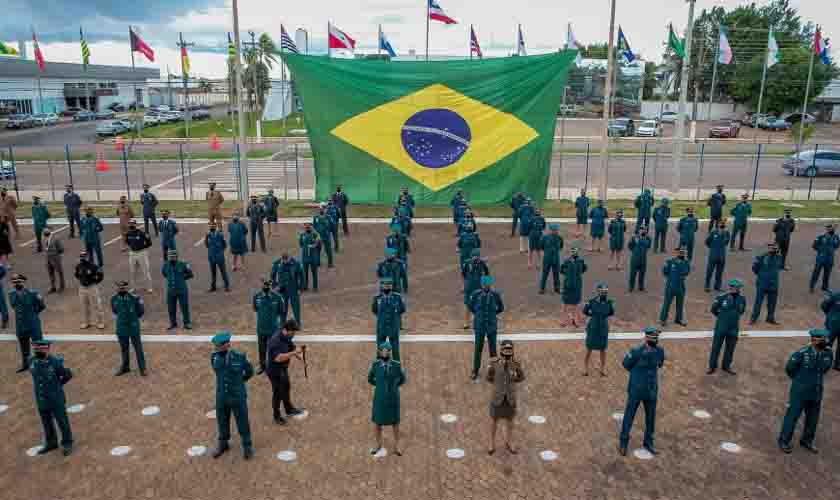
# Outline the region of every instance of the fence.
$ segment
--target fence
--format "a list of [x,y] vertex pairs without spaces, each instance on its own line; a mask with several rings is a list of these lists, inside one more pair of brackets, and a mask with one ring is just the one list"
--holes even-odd
[[[46,200],[61,201],[65,184],[72,184],[85,200],[114,201],[124,194],[135,201],[146,183],[161,200],[203,200],[209,182],[230,199],[238,199],[242,172],[239,145],[229,142],[214,143],[200,141],[148,144],[125,144],[122,149],[115,144],[73,145],[43,148],[9,147],[0,151],[0,182],[25,201],[37,194]],[[724,184],[728,193],[748,192],[752,198],[768,198],[790,200],[838,200],[840,193],[840,173],[840,147],[811,144],[804,147],[808,161],[799,164],[794,176],[783,169],[783,164],[794,152],[795,146],[782,143],[753,143],[746,141],[703,141],[687,144],[679,172],[679,192],[672,193],[673,178],[672,145],[667,139],[642,140],[612,139],[608,146],[608,198],[632,199],[644,186],[678,199],[704,199],[719,184]],[[315,172],[311,151],[305,140],[289,139],[249,145],[248,178],[249,194],[265,193],[271,187],[282,200],[308,200],[314,198]],[[601,143],[567,137],[563,142],[555,141],[547,197],[555,199],[574,199],[582,188],[595,195],[602,176]],[[827,158],[819,158],[810,152],[827,150]],[[815,168],[816,177],[808,177],[809,167]],[[390,194],[383,193],[382,200],[391,200]]]

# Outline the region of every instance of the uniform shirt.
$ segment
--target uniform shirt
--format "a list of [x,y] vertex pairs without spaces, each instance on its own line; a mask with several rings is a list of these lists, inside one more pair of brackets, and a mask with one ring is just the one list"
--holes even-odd
[[257,324],[257,335],[263,337],[269,337],[276,333],[279,325],[278,320],[278,316],[285,317],[286,311],[285,303],[282,296],[270,290],[268,293],[261,291],[254,295],[252,302],[252,307],[256,314]]
[[487,290],[483,289],[474,291],[470,297],[469,308],[474,318],[474,328],[477,332],[481,331],[486,333],[497,328],[497,315],[504,311],[504,306],[501,295],[497,290]]
[[791,233],[795,231],[795,221],[793,218],[783,217],[777,220],[773,227],[773,232],[775,233],[777,242],[789,241],[791,237]]
[[792,382],[790,392],[791,397],[796,397],[802,400],[822,400],[825,373],[831,368],[833,356],[831,349],[826,348],[821,352],[817,351],[814,347],[809,345],[792,354],[785,367],[785,371]]
[[125,240],[132,252],[140,252],[152,246],[151,238],[144,232],[139,229],[134,230],[129,230],[125,236]]
[[573,255],[565,260],[560,267],[560,273],[564,275],[564,279],[563,288],[567,290],[582,290],[583,286],[583,275],[587,270],[588,268],[584,260],[578,256]]
[[746,300],[742,294],[725,293],[717,296],[711,307],[711,313],[716,317],[716,321],[714,331],[715,334],[731,335],[737,336],[739,332],[739,322],[746,309]]
[[526,202],[521,205],[519,209],[520,229],[520,236],[527,236],[530,234],[532,219],[534,217],[535,211],[534,207],[529,203]]
[[660,205],[655,209],[653,213],[653,217],[655,224],[655,229],[659,231],[667,230],[668,226],[668,221],[671,215],[671,208],[665,205]]
[[752,212],[752,207],[750,203],[745,201],[741,201],[729,212],[734,218],[734,222],[735,226],[740,227],[746,227],[749,216],[751,216]]
[[98,284],[103,280],[104,276],[101,268],[88,260],[82,260],[77,265],[75,269],[75,276],[81,287],[89,287]]
[[43,411],[64,408],[66,403],[63,386],[73,378],[72,371],[64,366],[63,358],[56,356],[49,355],[43,358],[32,357],[30,363],[30,370],[33,380],[34,397],[39,411]]
[[131,293],[122,294],[118,293],[111,298],[111,309],[115,319],[116,333],[117,337],[125,337],[135,335],[140,335],[140,320],[144,315],[145,311],[143,299],[140,297]]
[[9,293],[9,300],[11,308],[15,311],[16,329],[17,333],[37,332],[41,331],[39,314],[47,308],[39,292],[33,289],[23,289],[19,291],[13,288]]
[[36,230],[40,230],[46,227],[48,221],[50,217],[49,212],[45,204],[39,203],[37,204],[33,204],[31,209],[33,224]]
[[708,259],[711,261],[726,261],[727,246],[730,240],[730,233],[726,230],[721,231],[717,229],[709,233],[705,240],[705,244],[709,249]]
[[576,213],[576,217],[583,218],[585,219],[588,215],[590,202],[589,198],[585,196],[578,196],[575,201]]
[[687,215],[678,221],[677,230],[680,235],[680,240],[684,242],[693,241],[695,234],[698,230],[698,223],[696,218],[692,215]]
[[605,222],[608,217],[608,213],[606,208],[602,206],[595,206],[590,212],[589,216],[592,222],[593,229],[597,229],[604,230],[605,226]]
[[624,235],[626,231],[626,223],[624,219],[620,219],[616,218],[609,223],[608,229],[608,233],[611,241],[616,243],[619,248],[623,248],[624,244]]
[[322,238],[326,238],[330,237],[330,233],[332,224],[327,215],[323,211],[321,213],[313,217],[312,222],[313,227],[319,234]]
[[249,217],[249,222],[252,229],[257,226],[261,226],[265,217],[264,207],[258,203],[251,203],[247,208],[246,216]]
[[834,255],[837,249],[840,248],[840,236],[833,233],[819,235],[813,243],[812,247],[816,252],[816,262],[822,264],[833,265],[834,261]]
[[533,238],[538,237],[542,235],[546,227],[546,223],[545,218],[541,215],[535,215],[530,222],[530,227],[529,236]]
[[635,201],[634,205],[638,210],[638,216],[640,217],[649,218],[654,204],[654,199],[651,194],[646,192],[638,196]]
[[462,266],[462,276],[467,290],[476,290],[481,286],[480,281],[481,277],[490,274],[489,267],[484,260],[472,258],[464,263]]
[[341,213],[345,212],[347,207],[350,203],[349,198],[346,193],[337,191],[333,194],[331,198],[333,202]]
[[208,252],[208,259],[210,263],[225,263],[225,252],[227,245],[223,233],[220,231],[210,231],[205,237],[205,246]]
[[143,216],[151,216],[155,214],[155,209],[159,204],[158,200],[154,194],[149,192],[145,192],[140,195],[140,200],[143,210]]
[[216,376],[216,393],[217,405],[229,401],[242,401],[247,399],[247,391],[245,383],[252,377],[254,373],[252,365],[247,359],[246,355],[232,349],[222,352],[214,352],[211,356],[211,364]]
[[481,241],[479,235],[473,232],[466,232],[461,234],[458,240],[457,245],[460,255],[464,259],[469,258],[473,250],[481,248]]
[[550,234],[543,235],[540,243],[540,247],[543,252],[543,263],[551,263],[557,266],[560,264],[560,254],[564,246],[564,239],[558,234]]
[[403,299],[399,293],[393,291],[387,294],[383,292],[373,298],[371,309],[377,320],[377,332],[386,333],[392,332],[398,334],[401,327],[401,316],[406,310]]
[[783,268],[783,258],[779,253],[772,255],[766,253],[756,257],[752,265],[752,271],[757,276],[758,286],[771,291],[778,290],[780,272]]
[[691,269],[689,262],[687,260],[675,257],[667,260],[663,268],[663,274],[666,279],[666,289],[676,294],[685,294],[685,280]]
[[291,257],[285,262],[281,259],[276,259],[272,266],[271,275],[272,284],[274,288],[285,290],[288,293],[296,293],[303,283],[303,272],[301,264],[295,258]]
[[264,208],[264,212],[266,216],[277,217],[278,213],[279,203],[279,199],[275,196],[271,195],[267,195],[263,197],[262,203]]
[[521,195],[515,195],[511,200],[510,204],[513,214],[518,215],[518,211],[520,207],[525,200],[525,196]]
[[633,235],[628,244],[628,248],[631,252],[631,265],[642,267],[646,267],[648,252],[652,244],[651,239],[647,236],[639,236]]
[[711,195],[706,205],[710,207],[710,217],[720,219],[722,215],[722,209],[726,202],[726,196],[722,193],[716,192]]
[[656,400],[658,396],[658,370],[663,366],[665,359],[665,352],[659,345],[650,346],[645,343],[627,352],[622,363],[625,369],[629,371],[628,394],[631,398],[642,400]]
[[279,355],[294,352],[296,348],[291,337],[287,337],[281,332],[277,332],[268,340],[267,348],[266,372],[269,377],[277,377],[287,375],[287,371],[289,362],[282,363],[274,360]]
[[64,193],[63,199],[66,211],[73,214],[78,214],[79,211],[82,205],[82,201],[79,195],[76,192]]
[[159,232],[161,240],[161,244],[174,248],[175,244],[175,238],[179,231],[176,222],[172,219],[167,218],[161,220],[159,223]]
[[378,264],[377,269],[377,276],[380,280],[384,278],[391,278],[393,281],[393,290],[396,292],[408,292],[408,282],[405,264],[400,260],[396,258],[387,258]]
[[193,273],[191,267],[188,263],[181,261],[174,262],[167,260],[162,267],[162,274],[166,281],[167,291],[184,292],[188,290],[187,281],[193,278]]
[[87,215],[80,219],[79,229],[81,237],[86,244],[95,245],[100,244],[100,234],[104,229],[99,219],[93,215]]
[[316,231],[308,232],[305,231],[299,235],[299,245],[301,249],[301,259],[303,264],[311,264],[316,266],[320,264],[320,256],[322,245],[321,240]]
[[392,233],[386,237],[386,241],[385,244],[386,248],[391,248],[395,250],[398,258],[404,260],[410,252],[410,244],[408,238],[404,235]]
[[826,314],[825,326],[831,333],[836,335],[840,330],[840,293],[834,292],[825,298],[821,304],[821,310]]

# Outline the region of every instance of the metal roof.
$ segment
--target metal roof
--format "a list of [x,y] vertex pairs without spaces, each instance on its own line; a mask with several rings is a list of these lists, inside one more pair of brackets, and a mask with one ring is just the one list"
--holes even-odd
[[160,78],[160,70],[149,68],[136,68],[133,72],[131,67],[122,66],[88,65],[86,72],[82,64],[55,62],[46,61],[45,72],[39,72],[37,64],[34,60],[23,59],[15,57],[0,57],[0,77],[37,78],[39,74],[43,78],[68,79],[87,79],[117,81],[142,81]]

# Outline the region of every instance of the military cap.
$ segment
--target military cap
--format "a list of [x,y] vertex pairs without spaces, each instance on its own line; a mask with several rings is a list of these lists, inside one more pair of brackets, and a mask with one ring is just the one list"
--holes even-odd
[[13,283],[23,283],[23,282],[27,281],[27,277],[22,274],[18,273],[14,275],[13,275],[10,281]]
[[44,349],[48,349],[51,345],[52,343],[53,342],[47,339],[40,339],[38,340],[32,340],[31,343],[32,347],[36,349],[37,350]]
[[386,257],[390,257],[396,255],[396,250],[392,248],[389,247],[385,249],[385,255]]
[[269,188],[268,191],[269,194],[273,194],[274,192],[273,188]]
[[265,285],[270,285],[272,284],[272,280],[269,278],[265,278],[262,280],[262,284]]
[[720,184],[716,185],[716,188],[723,188],[724,186],[723,184]]
[[742,199],[747,199],[749,197],[749,193],[743,193],[741,196]]
[[87,257],[88,253],[84,250],[81,250],[79,254],[80,257]]
[[615,212],[618,214],[622,214],[624,213],[623,209],[619,209]]
[[230,342],[231,340],[231,333],[227,331],[221,331],[212,337],[211,342],[216,346],[221,346]]
[[171,213],[169,209],[163,209],[161,212],[162,214],[165,213]]
[[378,346],[380,350],[392,350],[392,346],[390,342],[387,340],[379,344],[379,346]]
[[694,210],[693,207],[687,207],[686,210],[687,212],[692,213],[693,213]]
[[827,228],[833,228],[835,227],[834,224],[830,223],[826,223],[824,227]]
[[608,289],[608,285],[607,283],[602,281],[603,282],[599,282],[596,284],[596,288],[597,290]]
[[136,225],[137,223],[138,222],[134,219],[130,219],[129,222],[130,225]]
[[39,200],[41,199],[40,196],[34,195],[32,196],[33,200]]
[[816,329],[810,329],[808,333],[810,337],[825,337],[829,336],[829,332],[827,330],[823,329],[818,329],[814,328]]
[[480,256],[480,249],[476,248],[471,251],[471,256],[475,257]]
[[178,251],[174,249],[167,251],[167,255],[171,257],[172,256],[176,256],[178,255]]
[[[94,210],[95,209],[91,206],[86,206],[85,209],[88,212],[93,212]],[[164,212],[167,212],[167,210],[164,210]]]
[[393,283],[393,278],[389,277],[384,277],[380,280],[380,284],[383,285],[392,285]]
[[560,227],[558,224],[550,224],[549,226],[549,230],[554,231],[559,231]]
[[72,189],[73,187],[73,185],[71,184],[67,184],[66,183],[65,188],[69,188]]
[[49,227],[45,228],[44,227],[43,234],[48,235],[52,233],[52,231]]
[[481,286],[489,286],[494,284],[495,280],[495,279],[491,276],[486,275],[481,277],[480,282]]
[[141,186],[145,189],[151,188],[150,187],[150,185],[148,184],[144,184]]
[[217,224],[214,222],[212,221],[208,223],[208,227],[212,228],[216,227]]
[[657,338],[658,338],[660,334],[660,331],[657,327],[644,327],[643,332],[646,337]]
[[513,341],[509,339],[505,339],[500,342],[500,350],[506,350],[504,349],[512,350],[514,346]]
[[252,195],[251,194],[250,199],[256,199],[258,198],[257,195]]
[[791,213],[792,211],[792,209],[790,208],[784,208],[784,213]]
[[210,187],[211,186],[215,186],[216,184],[216,182],[209,182]]
[[126,281],[124,280],[120,280],[115,282],[115,286],[118,288],[127,288],[129,285],[130,284]]
[[737,279],[731,279],[728,283],[729,286],[739,288],[743,287],[743,282],[740,280],[736,278]]

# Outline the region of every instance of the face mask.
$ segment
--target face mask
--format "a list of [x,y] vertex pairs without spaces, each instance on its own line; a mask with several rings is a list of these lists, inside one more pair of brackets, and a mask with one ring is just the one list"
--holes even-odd
[[15,289],[20,290],[24,289],[23,288],[23,285],[21,284],[15,284]]
[[211,233],[216,232],[216,228],[211,228],[210,231]]
[[72,192],[72,191],[71,189],[67,189],[66,191],[68,194]]
[[646,344],[649,346],[654,347],[658,344],[658,341],[656,340],[646,340]]
[[233,221],[236,222],[240,221],[239,220],[239,217],[237,216],[235,217],[233,217]]
[[307,233],[311,233],[312,231],[312,229],[311,228],[307,228],[306,231]]
[[817,342],[817,346],[819,349],[823,349],[825,348],[827,343],[825,339],[823,338]]
[[386,295],[391,293],[392,291],[392,289],[390,288],[385,288],[384,290],[383,288],[383,293],[386,294]]
[[36,351],[35,354],[36,357],[40,359],[43,359],[47,357],[47,353],[45,352],[40,351]]
[[129,292],[126,290],[119,290],[118,293],[119,295],[124,296]]
[[168,214],[166,214],[162,216],[163,220],[168,220],[168,216],[169,218]]
[[390,352],[386,351],[384,351],[380,353],[380,358],[387,361],[388,360],[389,360],[391,356]]
[[262,288],[263,292],[268,293],[270,291],[270,287],[269,286],[265,286]]
[[830,229],[828,232],[828,234],[832,235],[836,232],[835,231],[834,229]]
[[136,226],[129,226],[130,231],[134,231],[138,229],[137,228]]
[[509,351],[503,351],[501,354],[503,358],[508,359],[512,358],[513,354],[513,352]]
[[148,189],[144,189],[144,193],[148,193],[150,191]]

